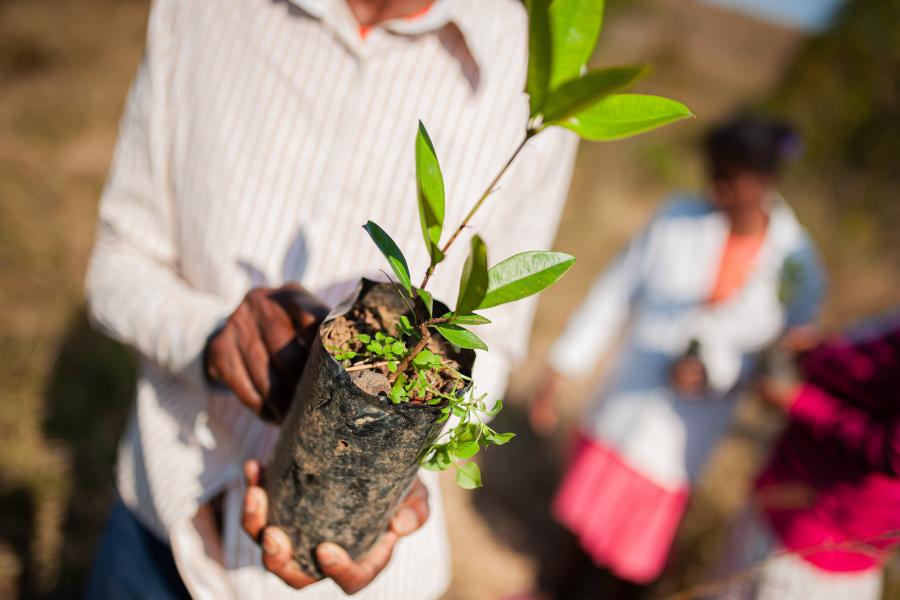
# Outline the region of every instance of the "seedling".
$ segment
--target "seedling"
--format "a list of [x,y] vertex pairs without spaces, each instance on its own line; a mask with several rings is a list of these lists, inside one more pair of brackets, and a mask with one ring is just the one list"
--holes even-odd
[[[587,67],[602,26],[603,0],[528,0],[529,54],[526,87],[530,108],[523,139],[462,220],[442,245],[446,194],[437,154],[424,125],[420,121],[415,142],[416,177],[419,219],[429,264],[419,285],[414,287],[406,258],[394,240],[372,220],[363,226],[386,259],[396,278],[397,289],[412,310],[397,323],[399,338],[380,333],[357,336],[345,346],[329,349],[337,360],[343,361],[347,371],[369,368],[385,368],[391,388],[387,396],[394,403],[410,402],[441,406],[442,421],[454,415],[459,421],[423,453],[421,465],[438,471],[456,466],[458,484],[469,489],[482,485],[478,465],[469,461],[482,447],[507,443],[515,434],[495,432],[485,422],[501,410],[502,401],[489,408],[483,397],[458,393],[471,383],[428,347],[435,335],[460,348],[488,351],[487,345],[469,328],[491,322],[477,312],[531,296],[554,284],[576,262],[574,257],[564,253],[538,250],[517,254],[489,267],[487,246],[479,235],[473,235],[461,275],[454,310],[434,315],[434,301],[427,287],[438,265],[488,198],[528,141],[550,127],[566,127],[587,140],[604,141],[630,137],[692,115],[682,103],[656,96],[617,93],[636,82],[647,70],[643,65],[591,70]],[[443,372],[459,381],[454,392],[441,391],[436,375]]]
[[530,99],[530,114],[522,123],[522,141],[449,236],[444,233],[445,195],[439,160],[425,127],[420,122],[415,144],[418,214],[429,264],[416,287],[400,248],[380,226],[370,221],[364,227],[389,262],[392,284],[364,280],[320,327],[269,465],[270,522],[282,528],[293,542],[293,557],[305,572],[321,578],[313,550],[324,541],[340,544],[353,558],[365,553],[385,530],[392,513],[422,467],[439,470],[455,467],[457,482],[467,489],[481,486],[481,473],[471,458],[483,447],[507,443],[514,434],[496,432],[487,422],[503,407],[471,392],[475,350],[487,350],[486,344],[471,330],[489,322],[482,310],[524,298],[553,285],[573,264],[574,258],[561,252],[525,251],[489,266],[487,246],[478,234],[472,235],[453,307],[433,298],[427,286],[437,268],[528,141],[550,127],[566,127],[588,140],[608,140],[627,137],[691,115],[683,105],[665,98],[617,93],[646,71],[641,66],[588,71],[586,65],[601,29],[603,0],[533,0],[528,3],[530,37],[526,93]]

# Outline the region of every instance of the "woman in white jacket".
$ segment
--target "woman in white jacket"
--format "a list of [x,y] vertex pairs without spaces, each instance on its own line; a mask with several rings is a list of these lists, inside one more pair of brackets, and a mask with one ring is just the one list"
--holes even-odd
[[706,195],[678,197],[668,202],[595,284],[550,351],[548,372],[532,407],[531,420],[539,429],[553,422],[555,389],[561,379],[589,373],[599,357],[624,333],[609,376],[595,394],[553,508],[555,518],[577,537],[580,557],[571,561],[572,568],[550,592],[554,597],[578,598],[589,574],[603,570],[632,585],[621,586],[631,592],[656,579],[663,569],[694,480],[713,446],[731,421],[736,398],[756,353],[780,338],[787,330],[814,322],[823,289],[823,276],[811,242],[789,206],[774,189],[777,172],[793,138],[788,126],[745,114],[714,129],[705,141],[712,186]]

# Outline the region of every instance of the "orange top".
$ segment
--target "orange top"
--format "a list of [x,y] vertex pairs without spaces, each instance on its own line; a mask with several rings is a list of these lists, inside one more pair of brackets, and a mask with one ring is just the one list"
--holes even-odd
[[741,234],[729,233],[722,255],[716,280],[708,299],[708,303],[716,303],[725,300],[742,287],[746,282],[755,266],[757,256],[766,236],[766,230],[764,229],[756,233],[748,234]]
[[[418,19],[428,13],[435,2],[430,2],[430,3],[421,8],[403,17],[404,20],[411,21]],[[368,35],[372,28],[372,26],[359,25],[359,32],[360,38],[364,40]]]

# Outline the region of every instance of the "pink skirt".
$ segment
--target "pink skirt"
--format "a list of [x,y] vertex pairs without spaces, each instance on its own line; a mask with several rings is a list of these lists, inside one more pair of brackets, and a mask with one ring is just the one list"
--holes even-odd
[[665,565],[678,526],[685,510],[689,494],[687,488],[674,491],[659,486],[628,465],[612,450],[597,441],[582,435],[577,440],[572,459],[553,506],[554,517],[578,537],[583,548],[597,565],[607,568],[621,578],[640,584],[651,582],[659,576]]

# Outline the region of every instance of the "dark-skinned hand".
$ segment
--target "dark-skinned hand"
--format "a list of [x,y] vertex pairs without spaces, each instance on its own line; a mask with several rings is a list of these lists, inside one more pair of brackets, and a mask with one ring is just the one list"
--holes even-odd
[[256,288],[250,291],[220,329],[208,341],[205,354],[205,369],[210,380],[230,388],[241,402],[265,420],[279,422],[283,419],[308,356],[319,325],[328,312],[327,308],[312,294],[297,284],[288,284],[278,288]]
[[670,387],[677,393],[682,396],[689,397],[699,397],[706,391],[708,382],[706,369],[704,364],[699,358],[691,356],[684,356],[673,362],[670,372]]
[[[395,544],[399,538],[411,534],[422,526],[429,516],[428,491],[418,478],[411,490],[393,517],[388,529],[365,555],[354,561],[344,549],[334,543],[323,543],[316,548],[316,557],[321,571],[330,578],[347,594],[354,594],[368,585],[388,564]],[[316,582],[315,578],[302,571],[297,562],[292,559],[292,544],[286,533],[278,527],[268,525],[268,498],[261,481],[264,475],[258,462],[251,460],[244,465],[247,486],[242,513],[242,527],[254,539],[260,541],[263,551],[263,561],[265,568],[293,587],[299,589]]]

